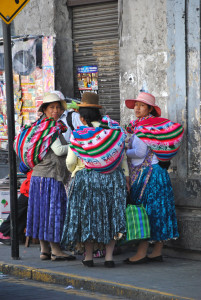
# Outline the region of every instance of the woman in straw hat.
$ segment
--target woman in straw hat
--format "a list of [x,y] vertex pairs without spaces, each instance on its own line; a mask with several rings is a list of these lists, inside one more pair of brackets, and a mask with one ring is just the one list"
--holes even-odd
[[43,97],[43,102],[38,111],[42,113],[42,116],[40,120],[34,124],[33,129],[35,132],[35,140],[37,133],[46,140],[42,149],[38,145],[34,152],[41,150],[40,156],[44,151],[46,146],[48,145],[43,159],[34,165],[30,186],[28,209],[27,220],[26,235],[35,238],[39,238],[40,242],[41,250],[40,256],[41,260],[46,260],[51,259],[52,261],[59,260],[70,260],[75,259],[75,257],[66,253],[61,250],[60,245],[61,236],[64,222],[67,199],[66,193],[64,185],[68,176],[65,164],[66,157],[68,150],[68,146],[62,134],[67,129],[62,122],[57,122],[61,114],[62,110],[67,110],[66,102],[59,97],[58,93],[49,93]]
[[99,109],[103,107],[99,103],[99,97],[96,93],[84,92],[79,108],[80,118],[84,126],[79,129],[74,130],[71,139],[71,143],[66,162],[68,170],[72,173],[73,178],[70,189],[65,222],[62,238],[62,245],[71,249],[75,248],[76,244],[83,243],[85,247],[85,258],[82,262],[84,266],[90,267],[94,267],[93,256],[93,252],[94,242],[106,245],[106,253],[104,266],[110,268],[115,266],[113,259],[113,252],[115,244],[115,236],[120,236],[126,232],[125,208],[126,204],[126,177],[128,182],[129,178],[127,162],[124,158],[124,149],[126,134],[119,124],[106,116],[102,118]]
[[[126,153],[129,159],[130,175],[130,204],[143,204],[148,215],[151,234],[150,240],[142,240],[139,244],[137,252],[134,256],[127,258],[124,262],[128,264],[137,264],[149,261],[163,261],[162,254],[163,242],[170,239],[174,239],[178,238],[177,221],[175,211],[175,206],[171,182],[166,169],[160,166],[160,162],[168,162],[177,152],[180,145],[183,134],[183,128],[180,124],[171,122],[171,121],[160,117],[161,113],[160,107],[155,104],[155,98],[152,94],[141,92],[136,99],[130,99],[125,101],[126,108],[134,109],[134,113],[138,120],[130,122],[127,128],[128,133],[133,134],[129,142]],[[147,256],[149,242],[155,242],[152,253]]]

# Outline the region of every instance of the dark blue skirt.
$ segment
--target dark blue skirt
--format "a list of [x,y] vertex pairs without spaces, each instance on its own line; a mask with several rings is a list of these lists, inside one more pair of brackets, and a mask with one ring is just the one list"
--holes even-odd
[[39,238],[39,240],[43,240],[51,242],[60,243],[63,226],[65,218],[67,198],[65,188],[62,182],[58,182],[53,178],[48,178],[32,176],[31,178],[29,194],[28,208],[27,219],[26,236],[31,236],[34,238]]
[[140,193],[143,187],[143,185],[149,169],[149,167],[143,169],[136,180],[131,188],[131,200],[133,204],[143,204],[146,209],[149,219],[150,226],[151,230],[151,236],[150,241],[163,241],[171,239],[178,238],[179,235],[177,227],[177,221],[176,216],[174,199],[172,187],[169,175],[166,169],[161,168],[158,164],[153,165],[153,169],[150,177],[141,199],[139,199]]
[[71,184],[70,190],[68,196],[68,200],[66,216],[62,238],[62,246],[73,249],[76,244],[81,242],[90,241],[107,244],[112,240],[117,233],[126,233],[126,219],[125,215],[126,201],[126,181],[122,169],[118,168],[113,172],[109,174],[102,174],[92,170],[88,170],[84,169],[77,172],[75,177]]

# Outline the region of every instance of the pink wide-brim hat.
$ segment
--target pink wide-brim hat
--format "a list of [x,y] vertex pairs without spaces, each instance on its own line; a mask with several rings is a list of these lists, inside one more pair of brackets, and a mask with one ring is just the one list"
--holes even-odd
[[151,94],[143,92],[142,92],[138,95],[137,99],[129,99],[125,100],[125,103],[126,107],[130,109],[134,109],[135,104],[138,100],[138,102],[142,102],[153,107],[155,110],[157,115],[155,116],[160,117],[161,115],[161,111],[160,107],[155,104],[155,97]]

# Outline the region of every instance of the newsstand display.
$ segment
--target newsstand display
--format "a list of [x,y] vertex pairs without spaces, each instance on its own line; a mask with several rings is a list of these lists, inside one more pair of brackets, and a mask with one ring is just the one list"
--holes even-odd
[[[54,39],[52,36],[48,37],[40,36],[25,36],[21,37],[12,37],[12,51],[13,73],[14,104],[15,112],[15,134],[17,134],[22,126],[34,122],[39,116],[37,112],[40,105],[41,105],[44,94],[55,89],[54,55]],[[6,218],[9,211],[9,185],[4,184],[9,175],[8,154],[8,134],[6,94],[6,89],[4,65],[4,53],[3,40],[0,40],[0,166],[1,170],[0,175],[1,182],[0,183],[0,193],[1,197],[0,202],[0,224],[3,218]],[[18,174],[18,178],[22,175]]]

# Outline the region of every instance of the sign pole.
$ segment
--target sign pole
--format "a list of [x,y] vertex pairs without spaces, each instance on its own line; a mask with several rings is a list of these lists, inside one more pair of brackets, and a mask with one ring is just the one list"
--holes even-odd
[[16,162],[16,155],[13,148],[13,144],[15,136],[14,106],[13,85],[12,57],[11,40],[11,33],[10,24],[6,24],[5,22],[2,22],[3,29],[4,51],[5,76],[6,88],[7,113],[8,131],[9,167],[10,191],[10,200],[11,210],[10,214],[11,224],[11,255],[13,259],[19,259],[19,244],[17,220],[18,214],[17,191],[17,185]]

